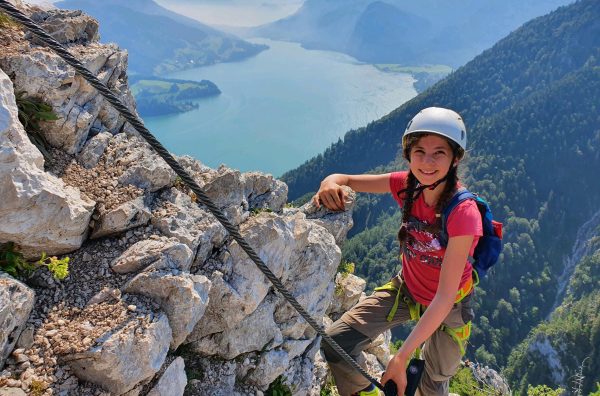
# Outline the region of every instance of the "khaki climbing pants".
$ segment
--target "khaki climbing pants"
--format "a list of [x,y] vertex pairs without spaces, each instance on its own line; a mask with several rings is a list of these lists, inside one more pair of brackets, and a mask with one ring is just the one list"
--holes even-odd
[[[391,280],[402,295],[398,302],[396,292],[392,290],[377,290],[371,295],[356,305],[325,331],[364,368],[363,351],[383,332],[411,319],[410,305],[414,309],[414,302],[399,276]],[[474,317],[471,305],[472,294],[455,304],[439,329],[425,342],[421,356],[426,362],[417,394],[424,396],[448,395],[449,379],[457,372],[467,342],[468,334],[466,334],[462,341],[453,336],[452,329],[470,329],[470,322]],[[324,341],[322,347],[334,377],[340,396],[348,396],[369,386],[370,382],[335,353]],[[390,312],[396,303],[396,312],[388,318]]]

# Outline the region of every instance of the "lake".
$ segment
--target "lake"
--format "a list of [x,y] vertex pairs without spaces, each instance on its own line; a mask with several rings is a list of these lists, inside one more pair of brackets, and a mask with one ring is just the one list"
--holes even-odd
[[294,168],[321,152],[351,129],[359,128],[385,115],[416,95],[413,85],[414,79],[408,74],[381,72],[371,65],[363,64],[349,56],[334,52],[303,49],[299,44],[261,39],[254,39],[250,41],[269,45],[270,49],[244,61],[233,63],[224,63],[173,73],[163,77],[197,80],[207,79],[215,83],[223,93],[219,96],[200,100],[198,109],[179,114],[144,118],[146,125],[169,150],[178,155],[188,154],[215,169],[221,164],[244,171],[256,170],[279,176],[286,171]]

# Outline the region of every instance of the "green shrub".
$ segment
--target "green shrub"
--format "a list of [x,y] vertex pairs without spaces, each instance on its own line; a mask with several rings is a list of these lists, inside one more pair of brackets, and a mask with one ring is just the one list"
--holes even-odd
[[279,376],[274,382],[270,384],[266,392],[266,396],[292,396],[292,391],[289,386],[289,385],[285,383],[285,376]]
[[11,18],[6,14],[4,12],[0,12],[0,28],[3,28],[11,26],[18,26],[18,24]]
[[67,277],[69,273],[68,270],[69,256],[59,259],[55,256],[48,257],[44,251],[38,261],[30,261],[26,260],[21,252],[19,252],[16,246],[12,241],[0,246],[0,269],[14,277],[29,277],[37,268],[44,266],[51,272],[56,279],[61,280]]
[[342,260],[339,265],[337,271],[343,275],[353,274],[355,270],[355,265],[353,262],[349,262],[345,260]]
[[40,151],[47,161],[52,160],[49,151],[49,146],[42,133],[39,123],[42,121],[53,121],[59,118],[52,110],[51,106],[39,100],[25,96],[25,92],[16,92],[15,96],[18,109],[18,113],[19,119],[26,131],[30,140]]
[[555,390],[551,388],[546,385],[539,385],[535,387],[533,387],[530,383],[528,386],[527,392],[527,396],[559,396],[563,394],[564,390],[565,389],[559,388]]
[[498,393],[492,388],[486,385],[481,385],[474,377],[470,368],[464,367],[458,371],[450,381],[450,392],[463,396],[482,396],[497,395]]

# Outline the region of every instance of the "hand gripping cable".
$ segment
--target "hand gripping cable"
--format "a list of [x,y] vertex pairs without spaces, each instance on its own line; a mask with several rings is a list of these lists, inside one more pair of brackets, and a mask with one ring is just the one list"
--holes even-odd
[[205,205],[252,260],[263,274],[267,277],[280,294],[284,297],[335,352],[373,384],[385,392],[385,396],[396,396],[396,392],[389,390],[385,390],[382,384],[370,375],[361,367],[329,336],[325,332],[322,326],[318,324],[290,293],[240,234],[238,228],[231,223],[184,169],[144,125],[140,118],[123,105],[119,98],[115,95],[63,46],[59,43],[28,17],[6,0],[0,0],[0,9],[29,29],[37,38],[54,51],[68,64],[74,68],[88,83],[98,90],[103,97],[126,119],[157,153],[195,194],[200,202]]

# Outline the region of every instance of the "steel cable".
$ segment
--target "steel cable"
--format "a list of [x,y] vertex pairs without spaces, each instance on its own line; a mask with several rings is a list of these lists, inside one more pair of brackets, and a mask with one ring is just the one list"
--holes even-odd
[[361,367],[336,343],[299,303],[284,286],[241,235],[237,227],[230,223],[221,211],[195,182],[192,178],[174,158],[150,132],[144,125],[140,118],[122,104],[119,98],[94,75],[65,48],[34,22],[6,0],[0,0],[0,6],[6,13],[26,27],[39,39],[58,54],[63,60],[81,74],[88,83],[98,90],[105,99],[124,117],[195,194],[200,202],[207,207],[240,246],[253,261],[259,269],[269,280],[277,290],[284,297],[335,352],[373,384],[384,391],[382,384],[371,376]]

